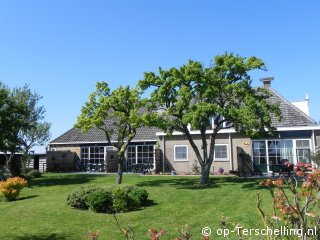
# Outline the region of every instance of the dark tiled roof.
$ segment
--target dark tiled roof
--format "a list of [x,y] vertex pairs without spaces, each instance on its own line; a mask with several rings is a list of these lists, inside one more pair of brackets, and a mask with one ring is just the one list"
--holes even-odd
[[272,117],[273,126],[278,127],[289,127],[306,126],[310,126],[317,125],[317,124],[311,117],[307,115],[302,111],[284,98],[279,93],[272,89],[268,89],[268,90],[271,94],[270,101],[272,103],[278,103],[282,114],[282,119],[280,122],[274,117]]
[[[79,129],[73,128],[68,131],[49,143],[82,143],[107,142],[105,134],[103,130],[96,128],[91,129],[87,132],[83,132]],[[137,129],[136,135],[132,142],[139,141],[148,141],[152,140],[156,141],[156,132],[160,132],[160,129],[153,127],[142,127]],[[111,137],[111,141],[117,141],[118,134],[117,133],[117,129],[114,125],[115,120],[117,119],[111,118],[105,120],[105,126],[109,129],[113,129],[114,133]],[[141,108],[137,111],[141,114],[146,113],[146,108]]]
[[[94,128],[85,133],[81,131],[82,130],[75,128],[71,129],[54,140],[49,143],[72,143],[99,142],[106,142],[106,138],[104,133],[102,130]],[[137,129],[137,132],[135,137],[132,142],[139,141],[148,140],[152,140],[156,141],[156,132],[159,132],[159,129],[155,127],[142,127]],[[116,140],[116,134],[114,134],[111,138],[112,142]]]
[[[289,127],[310,126],[314,126],[318,124],[314,120],[288,101],[277,92],[269,87],[268,91],[272,94],[269,100],[272,103],[278,103],[282,114],[282,119],[280,122],[274,117],[272,117],[273,126],[278,127]],[[103,131],[99,129],[92,129],[85,133],[78,129],[73,128],[68,131],[49,143],[64,143],[99,142],[107,142]],[[160,132],[161,130],[155,127],[142,127],[137,129],[137,133],[133,141],[137,141],[152,140],[156,141],[156,132]],[[112,120],[106,120],[106,125],[113,129]],[[112,139],[114,142],[116,139],[116,134],[113,134]]]

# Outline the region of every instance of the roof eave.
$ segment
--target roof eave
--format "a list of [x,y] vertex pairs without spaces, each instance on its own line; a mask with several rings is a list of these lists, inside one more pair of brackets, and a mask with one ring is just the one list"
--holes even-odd
[[[304,126],[286,127],[276,127],[277,131],[295,131],[314,130],[320,130],[320,125],[315,125],[313,126]],[[236,133],[235,129],[231,128],[229,129],[223,129],[218,132],[218,134],[229,133]],[[201,134],[200,130],[193,130],[189,132],[192,135],[197,135]],[[168,135],[164,132],[156,132],[156,136],[165,136]],[[180,135],[184,135],[184,133],[175,131],[171,134],[176,136]],[[208,130],[207,129],[206,134],[210,134],[214,131],[212,130]]]

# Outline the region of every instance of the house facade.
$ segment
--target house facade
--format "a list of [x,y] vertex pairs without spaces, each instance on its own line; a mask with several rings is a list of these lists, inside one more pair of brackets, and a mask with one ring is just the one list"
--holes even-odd
[[[295,164],[300,161],[303,162],[309,162],[308,155],[313,152],[317,151],[320,147],[320,125],[315,122],[309,115],[308,103],[309,99],[307,98],[303,101],[290,103],[272,88],[270,78],[263,80],[264,87],[271,93],[270,101],[273,103],[278,103],[282,114],[282,120],[272,119],[273,125],[277,128],[277,132],[274,137],[264,138],[253,138],[237,133],[233,128],[220,130],[216,140],[214,160],[211,171],[215,172],[221,167],[225,172],[241,170],[266,173],[271,171],[273,165],[281,164],[285,160]],[[170,137],[155,127],[144,127],[137,130],[137,134],[129,146],[126,153],[126,170],[131,171],[135,165],[143,164],[152,171],[156,166],[156,164],[160,165],[161,171],[173,171],[186,174],[194,172],[199,165],[194,152],[186,137],[181,132],[174,132]],[[78,129],[73,128],[56,139],[49,143],[49,151],[70,151],[76,153],[80,161],[81,165],[86,166],[103,164],[108,165],[108,161],[111,161],[107,155],[115,149],[107,144],[104,133],[98,129],[92,129],[85,134]],[[201,149],[201,143],[200,132],[196,130],[189,130],[197,146]],[[160,161],[157,161],[156,150],[161,152]],[[211,130],[207,130],[209,136]]]

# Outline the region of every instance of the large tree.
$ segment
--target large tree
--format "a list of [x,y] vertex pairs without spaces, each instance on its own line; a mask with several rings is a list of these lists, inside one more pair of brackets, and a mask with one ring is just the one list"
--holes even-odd
[[29,153],[32,148],[36,146],[42,146],[50,140],[51,134],[50,129],[52,124],[44,121],[44,115],[46,111],[44,106],[39,105],[39,101],[43,98],[38,93],[32,92],[28,85],[18,88],[13,89],[13,95],[16,101],[23,102],[27,112],[24,119],[28,124],[28,128],[24,128],[19,131],[18,137],[21,143],[20,147],[23,152],[23,160],[25,165],[26,160],[30,158]]
[[121,86],[116,89],[111,91],[107,83],[102,82],[96,84],[96,90],[90,95],[89,100],[83,107],[76,123],[75,127],[82,129],[83,131],[87,131],[92,128],[97,128],[101,130],[105,133],[106,140],[109,144],[117,149],[117,159],[118,169],[116,183],[121,185],[122,181],[122,175],[126,149],[135,136],[137,129],[143,125],[143,115],[141,111],[144,105],[144,101],[141,100],[139,91],[136,89],[132,89],[128,86],[124,87]]
[[[251,79],[247,72],[258,69],[262,70],[266,69],[264,62],[256,57],[245,58],[234,54],[225,53],[214,58],[214,62],[210,67],[205,67],[199,62],[190,60],[187,64],[177,68],[173,67],[168,70],[159,69],[158,75],[153,72],[148,72],[144,74],[144,79],[139,82],[139,86],[143,91],[151,87],[152,91],[149,105],[151,109],[164,108],[164,111],[155,111],[147,117],[148,123],[163,129],[166,133],[171,134],[175,131],[182,132],[187,138],[192,148],[196,155],[201,167],[201,173],[200,184],[207,184],[209,179],[209,172],[214,158],[215,142],[217,135],[220,130],[233,127],[238,132],[251,136],[260,136],[273,133],[275,129],[272,125],[272,116],[280,117],[280,111],[278,106],[271,104],[268,100],[270,95],[266,89],[260,88],[253,88],[251,85]],[[190,132],[190,123],[192,128],[200,130],[201,146],[197,146],[194,137]]]
[[45,110],[43,106],[38,106],[39,102],[42,97],[36,93],[33,93],[30,89],[28,85],[22,87],[18,87],[11,90],[0,82],[0,99],[1,103],[0,114],[0,151],[4,152],[6,159],[6,166],[13,176],[19,174],[19,166],[14,168],[11,166],[16,165],[13,161],[17,152],[28,153],[29,150],[36,145],[43,145],[50,137],[50,124],[42,121],[44,117]]
[[21,151],[21,140],[19,137],[19,132],[22,130],[27,130],[28,126],[28,122],[26,121],[26,117],[28,113],[27,108],[25,102],[20,100],[16,98],[13,92],[7,87],[1,83],[1,90],[2,94],[0,116],[0,150],[4,153],[6,160],[5,164],[7,169],[11,175],[19,175],[19,168],[15,167],[13,162],[16,152]]

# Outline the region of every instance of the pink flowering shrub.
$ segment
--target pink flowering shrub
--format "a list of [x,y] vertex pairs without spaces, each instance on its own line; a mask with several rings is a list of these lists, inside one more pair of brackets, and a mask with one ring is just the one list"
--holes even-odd
[[274,228],[278,228],[281,226],[289,226],[287,228],[302,229],[304,235],[301,239],[306,239],[318,233],[307,234],[309,229],[314,229],[315,226],[320,226],[320,218],[318,204],[319,204],[320,186],[320,171],[312,169],[310,164],[298,163],[294,168],[296,175],[295,177],[280,177],[277,179],[267,179],[259,183],[262,186],[268,187],[272,200],[272,216],[268,217],[261,208],[261,200],[259,194],[257,196],[257,208],[265,226]]

